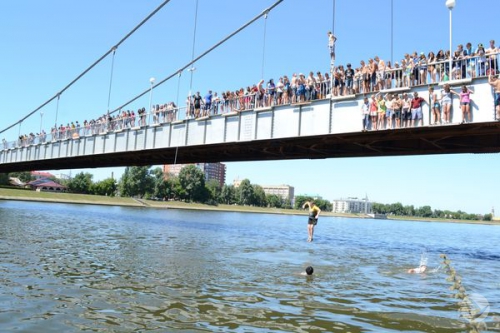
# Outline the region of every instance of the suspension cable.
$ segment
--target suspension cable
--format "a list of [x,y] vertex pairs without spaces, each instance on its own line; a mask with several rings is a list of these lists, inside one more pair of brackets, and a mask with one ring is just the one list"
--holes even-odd
[[124,37],[115,45],[85,70],[81,73],[73,80],[61,90],[48,100],[31,112],[26,116],[8,127],[0,131],[0,134],[8,130],[19,123],[23,121],[34,114],[39,110],[51,102],[56,98],[59,98],[59,96],[85,75],[111,53],[115,51],[118,47],[141,27],[145,23],[171,0],[166,0],[161,4],[144,19],[135,27]]
[[264,16],[265,19],[264,24],[264,31],[263,42],[262,61],[261,75],[261,79],[264,79],[264,75],[265,59],[265,52],[266,42],[266,38],[267,22],[268,12],[266,12]]
[[[257,20],[264,15],[269,12],[282,2],[284,0],[278,0],[270,7],[239,28],[223,39],[214,45],[197,57],[176,71],[172,74],[160,81],[153,89],[161,85],[177,75],[179,71],[183,71],[218,47],[237,34],[246,28]],[[112,111],[111,114],[123,108],[148,93],[149,88],[117,108]]]

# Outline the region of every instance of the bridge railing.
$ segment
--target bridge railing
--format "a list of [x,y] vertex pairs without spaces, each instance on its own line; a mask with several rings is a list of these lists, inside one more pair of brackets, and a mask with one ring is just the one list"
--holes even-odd
[[[294,96],[294,86],[281,92],[276,91],[271,95],[267,89],[260,93],[245,93],[240,91],[238,96],[214,99],[208,110],[203,104],[197,117],[193,106],[170,108],[165,108],[159,112],[155,110],[144,114],[136,114],[132,117],[126,117],[120,116],[111,120],[99,120],[81,127],[58,129],[53,129],[48,133],[44,132],[35,134],[24,135],[16,140],[8,141],[3,138],[1,149],[9,149],[37,144],[78,138],[82,136],[96,135],[133,128],[157,125],[190,119],[252,110],[265,109],[277,106],[293,104],[299,101]],[[491,74],[498,72],[499,54],[495,54],[467,57],[463,59],[456,59],[452,61],[452,66],[457,69],[452,73],[452,79],[470,79],[483,78]],[[449,61],[443,61],[427,63],[427,79],[432,78],[424,84],[417,82],[413,85],[407,85],[403,82],[405,77],[404,69],[398,68],[387,70],[392,84],[391,88],[416,88],[435,83],[442,83],[449,67]],[[328,85],[326,80],[316,83],[314,94],[310,90],[306,90],[304,98],[306,102],[329,97]],[[429,73],[429,66],[432,66],[431,73]],[[435,80],[430,76],[435,73]]]
[[[388,82],[388,86],[394,88],[411,87],[439,83],[451,80],[472,79],[500,73],[499,62],[500,53],[492,53],[488,55],[486,54],[472,56],[460,57],[451,60],[452,67],[451,76],[449,71],[450,63],[449,59],[437,61],[430,61],[427,59],[421,62],[415,63],[411,66],[401,67],[398,63],[398,67],[387,69],[378,73],[378,75]],[[357,76],[355,79],[358,86],[362,86],[361,77]]]

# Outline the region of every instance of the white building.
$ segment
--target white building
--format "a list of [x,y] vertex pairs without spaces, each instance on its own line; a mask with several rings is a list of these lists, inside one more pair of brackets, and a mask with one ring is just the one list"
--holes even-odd
[[372,203],[368,201],[367,197],[363,199],[353,198],[350,197],[346,199],[340,199],[332,201],[332,212],[337,213],[362,213],[367,214],[372,212]]
[[294,187],[287,185],[282,185],[272,186],[264,185],[266,186],[261,186],[263,189],[266,195],[276,195],[280,197],[285,200],[293,200],[294,196]]

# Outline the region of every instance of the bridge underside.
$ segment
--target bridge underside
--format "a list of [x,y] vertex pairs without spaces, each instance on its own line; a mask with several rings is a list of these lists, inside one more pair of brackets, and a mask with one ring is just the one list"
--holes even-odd
[[470,153],[500,153],[500,122],[486,122],[451,126],[433,126],[403,129],[312,136],[265,140],[258,140],[194,146],[181,146],[177,149],[171,148],[91,155],[2,164],[0,168],[0,172],[85,168],[171,164],[180,164],[206,162],[227,162],[298,159],[314,159],[354,157],[395,156]]

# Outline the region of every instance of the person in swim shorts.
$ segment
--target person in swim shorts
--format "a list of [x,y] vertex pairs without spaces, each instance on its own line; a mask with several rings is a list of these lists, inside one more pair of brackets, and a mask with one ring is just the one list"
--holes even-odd
[[313,242],[314,228],[317,223],[319,215],[321,211],[321,209],[317,206],[316,205],[314,201],[308,202],[310,201],[308,201],[304,203],[303,208],[304,210],[307,205],[309,208],[308,229],[308,242]]

